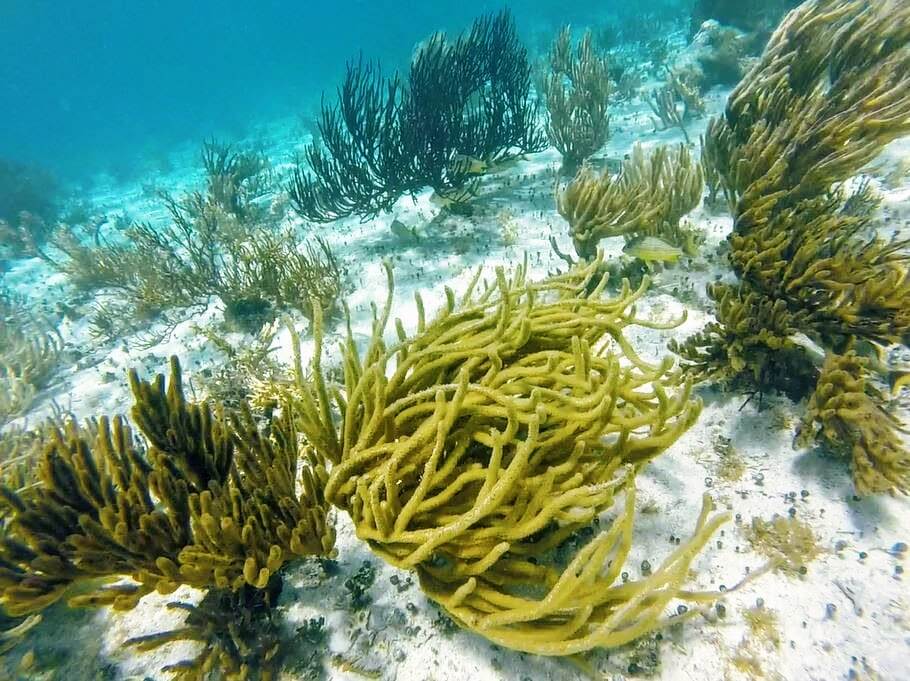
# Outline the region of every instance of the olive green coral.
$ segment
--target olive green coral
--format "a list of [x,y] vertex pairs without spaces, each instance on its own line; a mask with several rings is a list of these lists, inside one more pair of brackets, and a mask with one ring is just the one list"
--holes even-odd
[[709,296],[716,301],[716,321],[708,324],[703,330],[682,342],[672,340],[669,345],[670,349],[681,356],[684,368],[696,380],[715,380],[725,384],[744,383],[746,388],[773,386],[786,391],[797,399],[815,382],[817,372],[804,347],[794,340],[802,319],[790,311],[782,300],[776,301],[729,284],[715,283],[708,286]]
[[52,320],[42,315],[31,312],[28,307],[30,303],[0,289],[0,425],[25,413],[31,405],[39,389],[45,386],[49,378],[57,367],[57,363],[64,349],[64,341]]
[[862,183],[850,194],[844,184],[893,140],[910,133],[910,7],[906,3],[832,0],[806,2],[789,14],[772,37],[762,58],[730,96],[724,116],[710,123],[702,148],[716,191],[722,189],[734,212],[734,228],[730,238],[730,260],[739,283],[708,288],[718,305],[717,322],[682,345],[673,345],[700,377],[750,377],[762,388],[769,384],[781,387],[803,377],[819,381],[806,419],[819,421],[824,439],[853,449],[856,489],[862,493],[906,488],[903,449],[896,437],[896,424],[885,414],[883,397],[869,388],[866,362],[855,357],[828,360],[819,377],[807,354],[804,363],[795,355],[806,339],[837,356],[867,344],[879,352],[886,344],[904,342],[910,332],[910,239],[883,238],[874,221],[876,199]]
[[147,449],[121,418],[103,418],[81,429],[71,422],[56,432],[45,447],[40,463],[40,485],[21,493],[2,487],[3,501],[8,510],[8,532],[0,544],[0,602],[11,615],[35,612],[62,597],[73,582],[99,576],[130,575],[135,583],[105,588],[72,598],[72,604],[129,608],[153,589],[166,595],[181,585],[236,589],[246,585],[261,588],[291,557],[329,553],[334,539],[321,489],[326,473],[318,454],[308,451],[302,473],[298,473],[298,438],[288,419],[272,421],[267,434],[257,427],[248,411],[227,414],[220,408],[185,401],[179,365],[173,360],[169,386],[161,375],[150,384],[130,375],[136,402],[132,416],[150,443]]
[[[206,403],[190,404],[184,400],[180,375],[176,363],[167,390],[161,375],[151,384],[139,381],[135,373],[131,373],[131,384],[137,401],[132,417],[151,443],[148,456],[155,470],[151,481],[157,497],[164,499],[183,496],[183,491],[173,492],[180,485],[191,491],[187,499],[194,541],[183,547],[178,558],[181,583],[237,589],[245,584],[263,589],[272,575],[291,558],[309,555],[328,555],[332,550],[335,535],[327,520],[327,507],[321,490],[326,476],[324,461],[310,448],[302,448],[289,417],[272,419],[267,436],[245,408],[226,415],[219,407],[214,410]],[[173,477],[155,473],[170,469]],[[302,457],[305,465],[298,474],[298,463]]]
[[689,254],[694,254],[696,244],[694,233],[679,224],[682,217],[700,204],[703,188],[703,176],[700,164],[694,161],[688,149],[682,145],[675,147],[659,146],[648,154],[637,144],[616,177],[608,171],[599,174],[584,166],[569,185],[557,195],[557,209],[568,224],[578,257],[589,259],[595,256],[600,241],[606,238],[621,236],[631,239],[642,235],[659,237]]
[[181,602],[168,603],[169,608],[187,612],[186,621],[177,629],[128,639],[125,644],[142,651],[153,650],[176,641],[199,641],[202,645],[196,656],[164,667],[162,671],[170,673],[175,681],[206,681],[213,678],[213,673],[227,681],[270,681],[276,678],[282,663],[283,652],[280,622],[275,605],[281,589],[281,578],[272,577],[267,588],[261,589],[245,586],[238,590],[215,589],[208,592],[198,605]]
[[708,192],[706,199],[707,204],[713,206],[717,204],[719,194],[723,195],[728,208],[732,211],[736,209],[736,198],[729,184],[732,172],[729,166],[733,161],[732,153],[730,147],[732,140],[723,118],[711,118],[708,123],[705,133],[700,137],[701,163]]
[[[597,647],[618,645],[661,626],[663,606],[672,598],[699,599],[682,588],[693,558],[725,516],[713,516],[707,498],[692,541],[675,551],[653,575],[639,582],[615,585],[632,542],[636,470],[670,446],[695,421],[701,406],[670,362],[651,364],[641,359],[623,334],[629,326],[671,327],[635,317],[631,306],[643,295],[647,282],[633,292],[627,285],[616,299],[602,300],[601,259],[538,283],[528,281],[522,266],[510,277],[498,269],[493,283],[479,289],[480,271],[460,298],[448,289],[446,306],[430,320],[418,295],[417,333],[410,335],[396,322],[397,341],[387,345],[383,335],[391,314],[392,282],[389,268],[389,298],[375,317],[372,338],[364,354],[358,353],[351,334],[343,344],[344,390],[328,390],[320,368],[319,330],[311,380],[302,379],[282,397],[296,407],[301,429],[333,465],[325,491],[327,499],[350,514],[359,536],[392,565],[416,570],[423,590],[459,623],[502,645],[538,654],[567,655]],[[577,553],[566,566],[552,563],[550,551],[623,498],[625,503],[613,526]],[[335,405],[342,416],[337,429],[331,413]]]
[[41,615],[35,614],[24,617],[9,617],[0,609],[0,657],[12,649],[24,638],[29,631],[38,625],[41,621]]
[[728,195],[736,202],[734,231],[730,239],[732,266],[745,284],[808,314],[807,328],[836,344],[846,335],[883,343],[900,341],[910,329],[910,279],[908,272],[907,240],[885,241],[870,228],[869,214],[852,210],[850,198],[835,189],[869,162],[889,142],[910,132],[910,6],[895,2],[868,3],[857,0],[806,3],[789,14],[771,40],[761,60],[730,96],[724,118],[711,125],[708,137],[717,164]]
[[[34,483],[35,471],[36,448],[40,447],[44,434],[44,430],[34,430],[8,427],[0,433],[0,486],[22,491]],[[0,607],[0,656],[12,649],[33,628],[41,621],[41,614],[32,614],[25,616],[10,616]],[[6,518],[6,509],[0,508],[0,543],[8,535],[8,524]]]
[[9,368],[0,368],[0,423],[4,423],[25,413],[33,403],[37,392],[36,388],[13,370]]
[[92,239],[64,229],[57,234],[54,242],[62,256],[54,264],[81,288],[107,288],[118,295],[101,304],[93,322],[97,335],[111,340],[125,334],[124,320],[160,318],[168,329],[185,318],[173,316],[173,310],[204,304],[210,296],[218,296],[224,304],[225,320],[242,330],[255,332],[287,308],[311,315],[310,298],[318,298],[324,310],[334,310],[347,287],[345,268],[326,241],[320,238],[304,243],[293,228],[279,230],[258,200],[270,187],[267,181],[270,176],[265,160],[258,155],[233,153],[228,147],[205,145],[203,157],[207,171],[206,189],[178,197],[160,193],[169,221],[161,226],[138,222],[109,240],[96,233]]
[[[861,0],[829,0],[804,3],[785,18],[769,43],[759,63],[730,96],[724,119],[732,134],[731,144],[735,161],[729,183],[740,197],[750,193],[772,194],[771,188],[795,192],[798,199],[823,194],[832,183],[847,177],[872,160],[886,143],[910,132],[910,99],[906,92],[910,54],[910,28],[907,21],[909,7],[895,0],[887,0],[871,5]],[[787,201],[781,196],[772,198],[762,211]],[[759,212],[748,217],[759,218]]]
[[[64,421],[50,419],[36,427],[32,428],[21,426],[7,425],[0,434],[0,486],[19,491],[38,483],[38,464],[42,451],[48,440]],[[2,517],[5,509],[0,506],[0,517]]]
[[231,145],[218,142],[213,139],[203,143],[201,154],[203,165],[206,175],[206,191],[209,201],[242,220],[261,221],[265,216],[265,212],[258,202],[270,192],[273,181],[271,165],[265,155],[256,151],[234,150]]
[[[663,129],[678,127],[681,131],[687,145],[691,142],[686,127],[686,123],[696,116],[703,116],[705,112],[705,105],[696,85],[687,73],[668,71],[667,85],[652,92],[646,101],[660,123]],[[682,110],[678,109],[682,103]]]
[[550,141],[563,157],[563,172],[574,174],[582,162],[595,153],[605,144],[609,136],[608,102],[611,89],[607,56],[595,50],[591,31],[586,32],[573,53],[570,27],[565,26],[554,42],[550,54],[550,73],[546,76],[545,99],[548,116],[547,133]]
[[910,493],[910,453],[902,436],[909,432],[885,406],[883,396],[871,383],[867,375],[867,360],[849,351],[846,355],[829,354],[826,358],[817,387],[810,400],[800,433],[799,444],[805,447],[815,439],[823,441],[851,458],[854,482],[857,492],[861,494],[892,493],[897,492]]

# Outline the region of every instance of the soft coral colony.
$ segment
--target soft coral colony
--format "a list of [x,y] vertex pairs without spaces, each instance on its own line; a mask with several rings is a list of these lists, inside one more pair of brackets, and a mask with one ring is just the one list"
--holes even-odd
[[[230,604],[242,610],[245,602],[269,601],[281,588],[280,568],[294,556],[329,555],[335,540],[323,494],[325,467],[315,451],[299,452],[297,433],[288,417],[258,427],[248,411],[228,412],[217,405],[188,403],[184,398],[180,368],[174,359],[168,386],[161,375],[150,384],[130,375],[135,402],[131,415],[146,438],[140,439],[122,419],[103,417],[80,428],[71,423],[53,430],[41,449],[35,483],[17,491],[2,487],[5,513],[0,562],[3,607],[12,616],[38,612],[70,592],[70,605],[130,609],[151,591],[169,595],[181,584],[228,594]],[[222,669],[240,672],[247,666],[248,641],[237,641],[233,626],[211,632],[210,647],[184,671],[206,669],[213,655]],[[97,579],[114,576],[131,577],[131,582],[101,587]],[[72,596],[74,584],[96,585]],[[253,662],[267,671],[266,659]],[[184,630],[187,639],[199,636]]]
[[[606,282],[596,262],[542,282],[528,282],[521,267],[509,278],[500,269],[494,282],[477,292],[477,277],[458,301],[454,296],[432,322],[425,319],[421,300],[417,334],[409,337],[399,329],[397,342],[388,346],[382,337],[390,316],[391,296],[375,320],[372,340],[361,357],[349,335],[343,350],[345,388],[333,396],[341,417],[337,425],[331,414],[332,402],[320,370],[287,392],[309,440],[335,462],[324,491],[328,500],[351,516],[357,532],[381,557],[398,567],[416,570],[425,593],[461,624],[504,646],[544,655],[566,655],[621,644],[661,626],[664,606],[673,598],[697,600],[711,596],[682,591],[691,561],[725,517],[711,514],[712,502],[707,497],[692,540],[678,549],[647,579],[615,585],[632,543],[636,473],[693,425],[701,406],[670,362],[653,365],[641,360],[623,335],[627,327],[662,325],[635,317],[631,308],[646,288],[624,289],[616,299],[599,299]],[[551,551],[603,512],[618,505],[619,498],[626,502],[611,526],[562,565],[551,564]]]
[[[662,326],[634,316],[630,308],[646,289],[624,289],[617,299],[601,299],[605,281],[595,263],[541,282],[526,281],[524,267],[483,287],[478,276],[459,300],[453,295],[434,319],[426,319],[421,301],[418,332],[408,337],[397,322],[398,341],[388,347],[382,337],[391,314],[391,292],[375,321],[372,341],[362,356],[350,336],[343,345],[344,389],[329,389],[321,369],[321,313],[316,302],[316,355],[310,372],[298,365],[294,381],[260,386],[259,399],[273,401],[275,417],[257,426],[248,410],[186,401],[179,364],[172,360],[170,380],[143,381],[131,373],[134,421],[145,438],[138,438],[120,417],[54,430],[43,446],[35,484],[17,492],[4,487],[5,524],[0,553],[2,603],[11,616],[30,615],[67,596],[71,605],[129,609],[152,590],[167,595],[183,583],[220,596],[204,599],[213,609],[203,623],[131,641],[144,649],[182,638],[207,641],[208,647],[196,658],[171,668],[183,678],[201,678],[215,663],[230,676],[271,678],[283,654],[272,615],[284,564],[301,556],[331,556],[335,536],[328,519],[330,504],[350,515],[359,537],[390,564],[417,571],[423,591],[463,625],[502,645],[546,655],[567,655],[626,642],[666,624],[662,611],[672,598],[697,602],[717,597],[684,589],[692,561],[724,518],[706,497],[692,537],[647,578],[615,585],[633,540],[636,473],[693,425],[701,406],[669,361],[653,365],[640,359],[622,333],[631,325]],[[553,563],[552,550],[622,499],[612,526],[561,564]],[[214,603],[239,611],[248,627],[233,626]],[[89,588],[99,577],[131,577],[131,582]]]
[[[901,442],[899,421],[887,413],[887,399],[874,387],[869,362],[853,354],[870,345],[879,358],[889,344],[906,342],[910,328],[910,240],[880,237],[862,185],[852,194],[843,184],[874,159],[886,144],[910,132],[910,8],[904,2],[809,2],[790,13],[771,39],[762,59],[731,94],[724,115],[710,124],[706,141],[734,213],[734,228],[730,238],[730,262],[739,282],[713,285],[708,292],[718,303],[718,322],[675,348],[695,373],[730,380],[746,378],[762,389],[801,377],[817,382],[801,441],[806,444],[813,435],[851,453],[857,490],[861,493],[910,492],[910,453]],[[801,332],[827,351],[823,367],[811,370],[812,358],[794,339]]]
[[[0,601],[9,640],[27,631],[53,603],[129,610],[153,592],[168,596],[184,585],[206,592],[198,605],[172,604],[188,613],[182,627],[129,640],[144,651],[182,639],[204,642],[196,656],[167,668],[179,679],[273,679],[289,651],[277,606],[289,563],[336,554],[333,514],[348,514],[358,538],[388,564],[416,573],[422,591],[457,623],[496,644],[537,655],[572,656],[622,644],[697,614],[723,594],[691,587],[693,563],[726,518],[706,495],[689,537],[637,580],[625,574],[635,537],[637,475],[693,426],[702,408],[691,387],[696,379],[748,380],[764,387],[793,379],[792,367],[811,366],[796,376],[814,384],[801,439],[826,439],[851,453],[859,492],[905,491],[910,487],[910,460],[864,348],[905,341],[910,328],[907,244],[877,237],[863,199],[842,186],[890,141],[910,131],[910,9],[901,3],[809,2],[787,16],[759,62],[730,96],[726,113],[710,124],[700,165],[685,146],[634,151],[616,177],[583,166],[558,200],[581,262],[539,281],[528,276],[527,263],[484,280],[480,268],[460,295],[446,287],[444,305],[434,314],[416,297],[416,329],[409,333],[392,308],[394,277],[387,262],[388,296],[374,311],[369,342],[359,349],[349,316],[336,359],[324,365],[325,317],[342,305],[342,273],[327,248],[299,268],[325,271],[324,281],[265,301],[269,308],[297,307],[310,319],[315,349],[308,368],[294,328],[295,363],[288,377],[256,384],[250,405],[188,400],[179,363],[150,381],[131,371],[132,418],[100,416],[80,426],[67,419],[18,440],[8,459],[20,462],[23,449],[34,452],[35,466],[0,468]],[[289,189],[295,210],[314,220],[376,213],[425,185],[444,195],[471,198],[476,167],[542,147],[527,58],[507,13],[481,19],[456,41],[437,34],[416,54],[406,81],[383,78],[362,63],[350,67],[336,107],[324,106],[319,127],[325,140],[308,148],[309,171],[299,167]],[[711,285],[718,321],[675,349],[683,360],[645,361],[630,340],[636,329],[672,329],[680,322],[643,318],[634,311],[650,282],[614,290],[598,242],[613,237],[657,237],[691,255],[697,239],[680,220],[700,202],[706,175],[721,185],[735,215],[729,258],[738,282]],[[254,219],[258,161],[207,144],[208,187],[180,201],[163,196],[177,231],[191,239],[209,228],[211,261],[223,262],[175,306],[223,289],[232,261],[223,251]],[[554,74],[547,79],[548,128],[570,169],[584,162],[607,138],[608,63],[587,33],[573,55],[567,29],[553,47]],[[827,351],[817,368],[807,362],[796,332],[805,333]],[[453,71],[466,76],[435,100],[426,90]],[[39,344],[20,344],[38,358],[56,351],[55,339],[41,332]],[[72,269],[92,254],[65,240]],[[200,268],[175,254],[173,264],[197,282]],[[105,264],[137,248],[104,250]],[[340,382],[329,380],[328,365],[340,366]],[[602,529],[585,543],[581,537],[596,522]]]

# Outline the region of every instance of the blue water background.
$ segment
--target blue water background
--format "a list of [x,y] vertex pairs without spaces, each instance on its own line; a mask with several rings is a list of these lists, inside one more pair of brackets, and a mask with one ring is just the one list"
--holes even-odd
[[304,114],[316,110],[322,90],[332,93],[343,76],[345,62],[361,52],[368,58],[380,59],[386,68],[405,66],[415,44],[435,30],[462,31],[478,15],[510,5],[526,44],[530,46],[565,22],[581,25],[598,24],[620,4],[623,11],[643,11],[678,0],[650,0],[638,3],[585,0],[518,0],[511,3],[475,1],[349,0],[344,2],[185,0],[0,0],[0,158],[40,164],[71,180],[101,171],[123,177],[142,171],[138,161],[165,157],[175,145],[216,135],[223,139],[242,139],[254,123],[280,116]]

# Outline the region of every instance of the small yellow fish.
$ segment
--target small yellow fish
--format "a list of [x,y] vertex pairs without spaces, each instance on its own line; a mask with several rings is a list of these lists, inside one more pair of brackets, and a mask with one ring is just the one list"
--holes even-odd
[[652,236],[641,236],[627,243],[623,250],[625,254],[647,262],[676,262],[684,254],[682,249],[676,247],[660,238]]
[[526,156],[520,153],[519,155],[507,156],[497,161],[495,160],[491,163],[487,163],[487,173],[499,173],[510,169],[516,166],[521,161],[527,160]]
[[489,164],[485,161],[472,156],[461,154],[457,154],[454,159],[452,166],[453,171],[457,173],[461,173],[469,175],[481,175],[489,170]]

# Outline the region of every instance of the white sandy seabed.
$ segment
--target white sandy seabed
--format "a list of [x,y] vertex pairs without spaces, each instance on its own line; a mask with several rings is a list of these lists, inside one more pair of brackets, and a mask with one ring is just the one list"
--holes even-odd
[[[669,681],[743,679],[743,665],[752,664],[752,678],[833,681],[839,679],[910,679],[910,597],[895,544],[910,541],[910,504],[906,498],[854,498],[848,463],[817,449],[796,452],[791,443],[804,406],[771,394],[760,400],[704,388],[705,409],[696,425],[640,475],[635,545],[627,569],[636,578],[642,559],[656,566],[674,547],[669,537],[689,537],[706,491],[735,518],[718,533],[694,565],[692,585],[708,590],[734,584],[766,560],[751,550],[743,532],[753,519],[793,512],[812,527],[822,551],[804,576],[767,573],[725,599],[726,618],[696,619],[664,631],[659,645],[640,645],[593,656],[601,679],[640,678],[634,666],[646,667],[648,650],[658,650],[660,665],[649,677]],[[572,252],[566,226],[556,211],[552,193],[560,157],[550,149],[484,181],[474,218],[438,217],[427,196],[402,200],[394,213],[362,224],[353,220],[299,229],[323,235],[349,267],[355,289],[349,298],[358,340],[368,338],[371,302],[382,303],[386,286],[380,258],[392,255],[396,278],[395,311],[409,329],[415,328],[414,293],[420,291],[429,308],[441,301],[444,284],[461,290],[474,267],[515,266],[527,252],[533,276],[540,277],[562,265],[547,241],[552,234],[565,252]],[[355,538],[348,518],[337,515],[339,573],[312,586],[312,566],[291,566],[280,604],[289,629],[309,618],[324,616],[330,636],[323,663],[327,679],[361,679],[366,670],[400,681],[587,678],[572,663],[501,650],[475,634],[438,625],[438,612],[403,573],[387,566]],[[127,638],[179,626],[180,615],[164,608],[171,599],[198,600],[199,594],[185,588],[170,598],[150,596],[130,613],[51,611],[28,645],[66,659],[64,679],[166,679],[160,668],[192,654],[193,644],[174,644],[150,653],[136,653],[122,645]],[[177,327],[169,339],[148,350],[138,350],[129,341],[93,349],[85,320],[66,322],[62,331],[69,345],[87,351],[29,417],[36,420],[54,400],[81,418],[98,413],[126,413],[131,400],[123,373],[132,366],[146,376],[165,370],[167,355],[178,354],[187,375],[225,361],[193,327],[222,319],[221,303],[214,299],[205,311]],[[662,357],[671,338],[685,339],[711,319],[704,284],[729,274],[716,250],[732,227],[729,215],[700,208],[686,218],[708,233],[699,266],[662,272],[637,311],[664,319],[688,312],[687,321],[672,331],[637,330],[631,335],[643,357]],[[681,141],[677,131],[656,132],[643,105],[615,106],[612,139],[599,156],[620,160],[637,140],[646,145]],[[65,277],[49,273],[38,261],[25,261],[7,275],[7,281],[32,298],[39,289],[47,302],[65,295]],[[94,205],[149,218],[159,208],[136,187],[100,187]],[[344,582],[366,560],[377,568],[370,608],[352,614]],[[288,163],[299,135],[290,121],[258,131],[274,163]],[[894,189],[883,188],[885,220],[905,230],[910,209],[910,185]],[[760,600],[777,617],[773,636],[754,636],[742,615]],[[725,480],[715,444],[726,437],[746,467],[737,480]],[[182,172],[159,181],[174,190],[199,180],[197,156],[187,152]],[[388,228],[395,217],[417,230],[422,239],[406,246]],[[910,144],[898,142],[887,149],[879,165],[910,157]],[[518,241],[505,246],[502,219],[513,218]],[[710,111],[721,111],[726,93],[716,92],[707,97]],[[276,357],[290,359],[288,334],[280,334]],[[294,650],[282,678],[295,679]],[[42,678],[40,662],[23,678]],[[622,242],[605,244],[610,255],[618,255]],[[693,140],[704,127],[703,120],[690,127]],[[312,343],[304,340],[304,360],[312,353]]]

